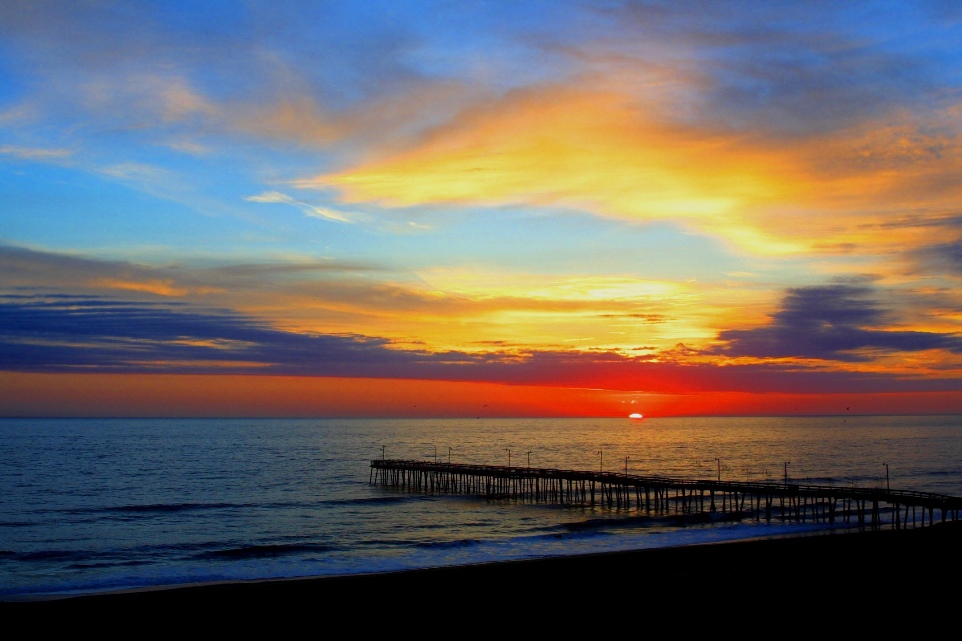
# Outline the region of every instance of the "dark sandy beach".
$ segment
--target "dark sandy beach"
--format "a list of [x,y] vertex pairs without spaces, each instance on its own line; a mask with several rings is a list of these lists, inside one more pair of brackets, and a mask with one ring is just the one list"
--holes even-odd
[[329,625],[339,617],[348,617],[350,625],[467,626],[470,630],[491,632],[509,626],[527,625],[532,630],[561,632],[593,626],[619,631],[630,621],[669,620],[676,622],[726,618],[795,625],[846,625],[844,621],[883,630],[889,625],[954,619],[960,605],[959,572],[962,567],[962,528],[941,525],[902,531],[887,530],[748,541],[353,576],[197,585],[1,604],[0,610],[7,616],[25,615],[36,621],[53,621],[65,614],[72,621],[92,620],[104,616],[146,616],[163,626],[172,620],[156,616],[196,618],[240,628],[265,624],[264,616],[291,620],[320,617]]

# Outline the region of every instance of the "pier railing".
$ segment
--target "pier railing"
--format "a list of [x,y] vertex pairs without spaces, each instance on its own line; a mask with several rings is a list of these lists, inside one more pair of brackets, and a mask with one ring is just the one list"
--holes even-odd
[[601,507],[640,511],[646,514],[690,516],[696,515],[743,519],[809,521],[835,523],[841,521],[875,529],[888,525],[895,529],[931,526],[938,522],[958,521],[962,498],[917,491],[870,487],[815,485],[791,483],[689,479],[598,471],[444,463],[417,460],[375,459],[371,461],[370,483],[411,492],[472,495],[486,498]]

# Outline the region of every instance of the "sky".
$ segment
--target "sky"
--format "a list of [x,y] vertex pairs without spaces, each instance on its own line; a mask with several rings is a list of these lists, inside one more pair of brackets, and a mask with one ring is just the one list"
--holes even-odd
[[453,1],[277,2],[1,2],[0,7],[0,416],[308,416],[355,417],[893,414],[962,413],[962,8],[955,2],[515,2]]

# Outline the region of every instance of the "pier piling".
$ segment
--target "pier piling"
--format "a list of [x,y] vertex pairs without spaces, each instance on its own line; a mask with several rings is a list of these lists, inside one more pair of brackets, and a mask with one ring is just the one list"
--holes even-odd
[[597,506],[618,510],[633,510],[649,515],[682,515],[705,514],[726,518],[833,523],[841,516],[849,524],[854,517],[857,526],[879,529],[886,525],[894,529],[931,526],[938,522],[958,521],[962,498],[923,492],[875,488],[844,487],[788,483],[787,472],[783,483],[719,480],[687,479],[598,471],[462,464],[384,458],[371,460],[370,483],[405,491],[422,493],[471,495],[487,498],[570,505]]

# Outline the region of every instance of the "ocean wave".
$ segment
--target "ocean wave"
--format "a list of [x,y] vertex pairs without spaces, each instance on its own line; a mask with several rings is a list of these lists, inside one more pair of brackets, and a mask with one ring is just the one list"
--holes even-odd
[[70,564],[68,567],[75,569],[83,570],[112,569],[128,567],[135,567],[154,564],[157,561],[129,559],[131,560],[100,561],[78,562]]
[[462,549],[479,546],[482,542],[476,539],[461,539],[457,540],[424,542],[417,543],[414,547],[422,549],[435,550]]
[[246,507],[241,505],[230,503],[178,503],[176,504],[158,504],[136,505],[114,506],[99,508],[98,511],[111,512],[120,512],[124,513],[129,512],[139,513],[162,512],[166,513],[175,512]]
[[65,562],[78,561],[91,558],[94,555],[87,551],[63,550],[38,550],[38,551],[15,553],[12,556],[19,561],[46,561]]
[[719,512],[714,513],[708,512],[695,512],[687,514],[647,515],[628,516],[617,518],[595,518],[557,525],[563,530],[576,531],[612,529],[625,530],[655,528],[680,528],[692,525],[699,524],[739,521],[752,517],[750,512]]
[[269,558],[308,553],[323,553],[333,551],[331,546],[315,544],[267,544],[265,545],[255,545],[236,548],[228,548],[201,552],[193,556],[200,559],[220,558],[243,559]]
[[417,499],[417,496],[407,495],[392,495],[388,496],[383,496],[363,497],[324,501],[325,504],[348,505],[352,504],[365,505],[387,505],[401,503],[411,502]]

